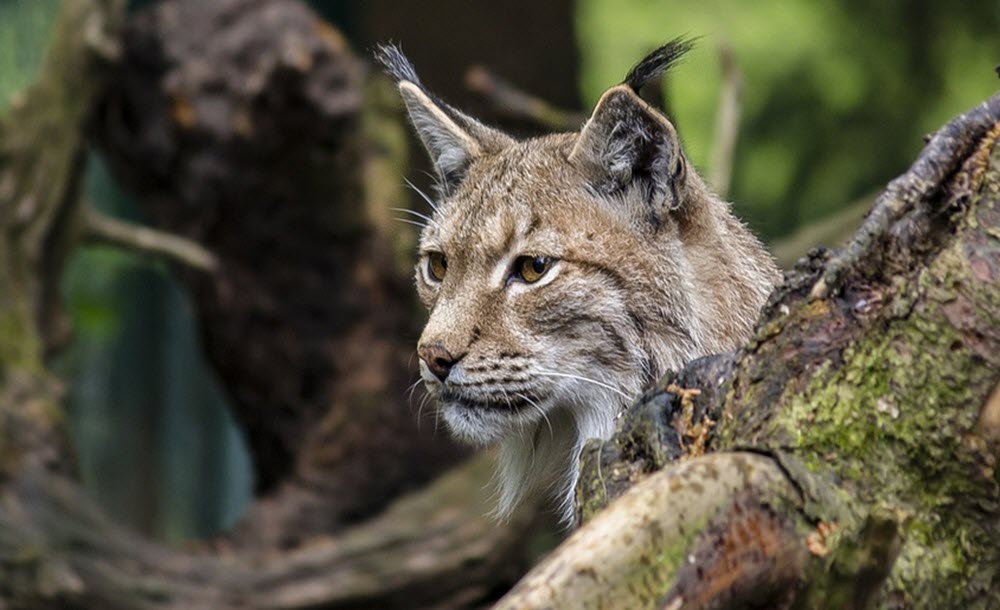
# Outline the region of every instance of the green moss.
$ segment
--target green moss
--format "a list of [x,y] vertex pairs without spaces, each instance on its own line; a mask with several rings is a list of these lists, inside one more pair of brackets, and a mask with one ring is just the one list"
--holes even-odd
[[[949,225],[956,228],[944,244],[930,243],[915,271],[884,280],[854,281],[844,296],[808,301],[806,295],[790,291],[784,312],[771,318],[742,353],[737,375],[730,379],[712,445],[714,452],[752,448],[776,460],[804,498],[804,506],[789,507],[781,514],[794,514],[808,524],[837,523],[841,531],[825,540],[830,556],[815,552],[809,566],[807,598],[818,603],[801,607],[843,607],[851,595],[881,595],[875,603],[911,607],[1000,607],[1000,520],[1000,481],[994,448],[976,428],[982,406],[1000,381],[1000,242],[994,231],[1000,224],[1000,152],[997,148],[979,194],[958,208]],[[651,425],[622,426],[612,441],[588,451],[584,472],[585,512],[599,510],[614,493],[607,485],[636,468],[639,476],[663,466],[655,451],[636,451],[635,444],[665,446],[666,435]],[[668,547],[648,562],[671,569],[684,561],[690,539]],[[879,584],[891,564],[889,575],[879,589],[859,590],[845,584],[882,570],[872,582]],[[638,424],[661,421],[668,411],[662,404]],[[619,469],[595,478],[593,464],[619,464]],[[634,587],[648,587],[660,569],[648,571]],[[883,567],[869,565],[877,550],[882,553]],[[874,547],[864,541],[866,532],[875,537]]]
[[[704,531],[710,520],[714,516],[714,512],[706,512],[698,519],[693,519],[675,532],[654,532],[654,539],[669,541],[669,544],[661,545],[647,555],[638,559],[644,568],[630,571],[624,581],[625,589],[634,595],[633,600],[645,600],[644,607],[655,607],[661,600],[682,565],[687,561],[688,555],[695,546],[695,540],[698,534]],[[657,527],[655,521],[649,527]]]
[[[924,607],[944,607],[955,599],[970,599],[967,588],[981,565],[997,562],[995,541],[991,540],[993,525],[958,507],[978,504],[982,508],[996,508],[996,480],[981,474],[991,457],[965,440],[974,429],[980,405],[998,380],[996,368],[984,365],[983,347],[971,329],[995,327],[1000,309],[1000,289],[996,282],[976,282],[963,244],[955,242],[912,281],[895,281],[883,328],[874,327],[842,352],[842,364],[827,363],[813,370],[804,388],[788,384],[778,402],[783,406],[769,422],[762,438],[783,440],[813,473],[832,473],[855,498],[866,506],[890,507],[905,514],[903,531],[906,541],[890,578],[890,586],[918,600]],[[976,230],[978,223],[966,222],[960,232]]]
[[[995,202],[1000,181],[1000,151],[995,149],[983,191],[952,218],[957,234],[918,274],[896,276],[885,285],[871,287],[867,297],[880,300],[870,319],[858,319],[854,302],[808,301],[769,323],[741,365],[745,369],[727,396],[728,410],[715,449],[752,445],[781,457],[787,473],[805,489],[813,481],[833,480],[847,509],[842,540],[853,541],[867,516],[876,511],[896,515],[904,543],[888,579],[887,593],[911,600],[918,607],[955,607],[956,599],[975,607],[1000,605],[995,573],[1000,557],[998,545],[1000,500],[993,455],[975,434],[980,409],[998,381],[1000,342],[992,329],[1000,327],[1000,244],[988,230],[1000,225]],[[831,562],[814,562],[832,583]],[[806,508],[806,515],[817,521],[830,518]],[[821,509],[830,502],[821,499],[812,505]]]
[[19,311],[0,311],[0,367],[0,380],[8,368],[29,368],[37,370],[41,367],[40,347],[38,338],[36,333],[26,325],[24,316],[19,315]]

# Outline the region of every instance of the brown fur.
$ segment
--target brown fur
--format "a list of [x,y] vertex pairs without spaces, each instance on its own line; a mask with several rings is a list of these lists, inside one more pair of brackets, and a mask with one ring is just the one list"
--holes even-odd
[[[780,278],[769,254],[723,202],[710,192],[683,155],[673,125],[623,84],[608,91],[581,132],[516,141],[474,121],[424,92],[410,67],[399,86],[418,132],[438,166],[442,183],[436,209],[421,234],[416,286],[431,315],[419,341],[423,377],[454,434],[469,442],[501,445],[498,515],[507,515],[523,498],[546,491],[559,500],[564,517],[570,518],[579,451],[587,437],[607,437],[630,398],[664,372],[699,356],[732,349],[747,339],[763,302]],[[519,280],[515,263],[520,257],[547,256],[556,262],[536,283]],[[432,252],[446,256],[447,269],[442,281],[435,280],[428,261]]]

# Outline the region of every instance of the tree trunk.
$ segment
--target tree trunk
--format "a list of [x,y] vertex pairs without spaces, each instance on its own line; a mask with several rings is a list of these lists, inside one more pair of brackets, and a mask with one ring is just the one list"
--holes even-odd
[[365,83],[363,67],[339,33],[295,0],[177,1],[162,2],[130,19],[124,35],[123,56],[98,107],[93,129],[118,179],[135,190],[154,227],[198,241],[216,256],[220,269],[210,274],[181,269],[181,277],[193,292],[204,344],[229,393],[253,455],[257,491],[271,498],[255,506],[242,528],[241,544],[257,537],[262,544],[293,546],[313,534],[334,531],[380,509],[400,493],[418,487],[464,454],[426,422],[419,422],[403,397],[417,372],[410,365],[413,337],[418,331],[408,258],[400,253],[414,239],[402,223],[391,222],[391,208],[408,207],[400,172],[406,159],[404,132],[378,80]]

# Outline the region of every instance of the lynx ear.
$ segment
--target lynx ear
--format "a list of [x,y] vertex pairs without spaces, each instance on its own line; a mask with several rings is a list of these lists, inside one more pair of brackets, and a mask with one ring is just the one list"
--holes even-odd
[[600,193],[610,195],[623,194],[635,189],[656,214],[679,206],[686,175],[686,165],[675,130],[666,118],[649,106],[633,91],[623,84],[609,90],[602,97],[590,118],[582,130],[570,155],[570,161],[584,167],[591,176],[592,186]]
[[375,57],[396,80],[411,121],[418,135],[428,152],[441,180],[441,185],[446,193],[452,191],[463,178],[470,164],[484,152],[500,149],[513,141],[509,137],[480,123],[438,99],[423,87],[412,65],[396,46],[388,45],[377,47]]
[[411,82],[404,81],[399,83],[399,89],[414,128],[427,151],[446,189],[450,190],[460,182],[472,161],[482,153],[482,145],[468,130],[464,129],[438,105],[418,86]]
[[601,194],[618,195],[636,191],[652,209],[655,219],[680,205],[685,184],[687,164],[682,152],[676,130],[666,117],[639,97],[638,90],[647,82],[666,70],[692,46],[689,41],[678,39],[659,48],[640,62],[630,71],[623,84],[613,87],[604,93],[590,118],[584,126],[569,157],[570,161],[584,168],[591,177],[592,185]]

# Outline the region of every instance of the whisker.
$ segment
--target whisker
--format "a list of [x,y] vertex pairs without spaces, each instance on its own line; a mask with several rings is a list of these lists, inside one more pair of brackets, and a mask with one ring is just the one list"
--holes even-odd
[[[416,410],[417,429],[419,431],[421,427],[422,413],[423,408],[430,394],[425,390],[422,395],[420,402]],[[421,385],[424,380],[419,377],[414,383],[410,385],[407,391],[410,408],[412,409],[414,394],[417,388]]]
[[395,217],[393,219],[401,222],[413,225],[419,227],[423,229],[427,227],[427,223],[422,223],[408,219]]
[[422,395],[417,411],[418,426],[421,418],[422,411],[428,400],[429,394],[426,393]]
[[428,394],[424,394],[421,399],[420,404],[418,405],[416,417],[417,429],[419,432],[421,429],[422,422],[421,419],[422,411],[425,400],[424,400]]
[[408,396],[408,401],[412,407],[413,396],[416,389],[424,380],[421,378],[419,378],[405,390]]
[[546,423],[550,433],[550,438],[554,438],[554,432],[550,421],[544,410],[533,400],[529,397],[521,393],[515,393],[516,396],[526,401],[538,412]]
[[[512,409],[511,408],[511,402],[510,397],[504,387],[499,388],[503,398],[507,403],[508,410]],[[523,430],[525,424],[523,420],[518,419],[516,422],[519,430]]]
[[403,179],[407,185],[423,199],[434,211],[439,213],[440,211],[431,198],[414,184],[410,180],[404,176]]
[[401,212],[410,214],[420,218],[426,220],[428,224],[437,224],[435,220],[429,216],[416,211],[405,208],[389,208],[393,211]]
[[426,170],[418,170],[423,174],[429,178],[433,183],[435,187],[442,191],[442,192],[446,190],[446,185],[442,183],[441,177],[437,175]]
[[613,386],[582,376],[565,373],[560,373],[548,371],[536,371],[536,374],[544,376],[559,377],[567,378],[590,383],[616,393],[627,401],[631,401],[633,399],[628,394]]

